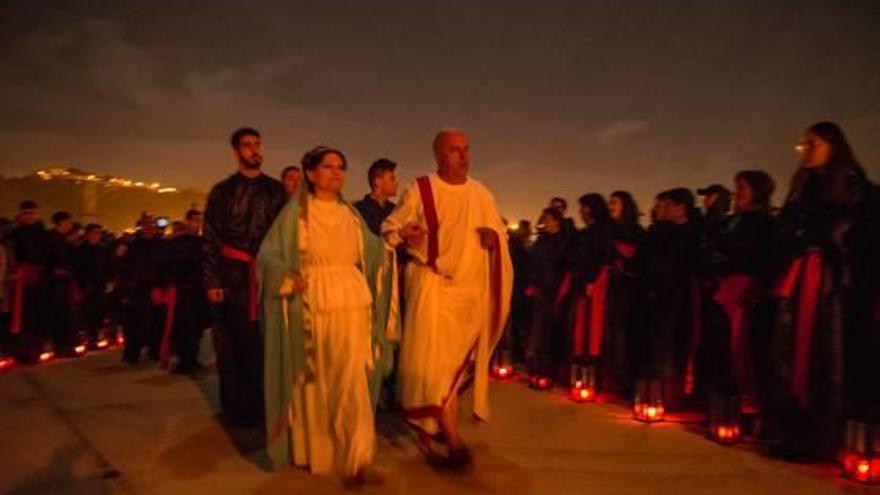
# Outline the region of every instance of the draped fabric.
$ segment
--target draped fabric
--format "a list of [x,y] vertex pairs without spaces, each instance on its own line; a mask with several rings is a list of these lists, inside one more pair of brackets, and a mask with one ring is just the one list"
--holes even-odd
[[[403,242],[396,233],[406,224],[417,223],[430,235],[422,245],[407,249],[413,260],[406,269],[405,297],[406,311],[400,357],[399,392],[406,416],[410,424],[432,434],[438,429],[437,419],[453,393],[457,393],[467,377],[469,367],[473,362],[474,413],[479,419],[488,420],[488,368],[490,356],[506,323],[512,287],[512,270],[506,238],[506,230],[491,193],[473,178],[460,185],[448,184],[433,174],[421,180],[423,185],[413,184],[403,194],[397,208],[383,224],[382,231],[389,243],[396,246]],[[491,228],[496,234],[495,250],[482,249],[477,228]],[[430,189],[435,211],[431,212],[422,190]]]
[[[300,201],[292,200],[282,209],[265,238],[258,254],[258,269],[265,349],[265,393],[267,452],[275,468],[307,463],[314,472],[326,472],[333,466],[330,441],[345,451],[335,465],[346,473],[371,457],[370,438],[363,438],[373,426],[371,420],[383,379],[391,372],[394,345],[399,333],[394,252],[386,249],[353,208],[340,200],[347,212],[357,220],[359,232],[356,249],[357,263],[349,266],[315,263],[308,253],[301,250],[310,216],[308,195],[301,195]],[[304,293],[281,297],[281,289],[286,277],[292,274],[306,276],[308,287]],[[363,340],[349,336],[333,335],[341,329],[353,329],[367,327]],[[339,293],[330,290],[327,280],[334,282],[335,277],[348,288]],[[358,389],[368,394],[370,411],[357,406],[363,399]],[[359,368],[368,384],[366,389],[359,387]],[[351,362],[337,363],[342,355],[351,355]],[[356,394],[348,404],[346,394]],[[344,248],[352,249],[349,241]]]

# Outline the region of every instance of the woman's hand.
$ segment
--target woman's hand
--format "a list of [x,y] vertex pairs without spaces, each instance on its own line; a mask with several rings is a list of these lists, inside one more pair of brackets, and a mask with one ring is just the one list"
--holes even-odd
[[305,278],[298,273],[289,273],[284,278],[278,293],[283,297],[288,297],[300,293],[305,290],[307,284]]

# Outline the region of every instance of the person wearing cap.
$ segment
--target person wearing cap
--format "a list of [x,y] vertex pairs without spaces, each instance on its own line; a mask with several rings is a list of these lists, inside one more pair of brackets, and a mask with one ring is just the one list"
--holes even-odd
[[704,197],[702,202],[704,218],[708,221],[713,221],[724,218],[730,213],[732,201],[732,192],[720,184],[714,184],[697,190],[698,195]]

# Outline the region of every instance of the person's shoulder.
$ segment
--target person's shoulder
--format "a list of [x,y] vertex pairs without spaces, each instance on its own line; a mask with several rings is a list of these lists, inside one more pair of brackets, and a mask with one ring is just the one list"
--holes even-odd
[[283,184],[277,179],[266,174],[261,174],[258,180],[268,188],[274,193],[279,193],[283,195],[285,194],[285,190]]
[[468,183],[477,193],[485,198],[489,199],[494,201],[495,197],[493,192],[491,191],[489,187],[479,180],[472,177],[468,177]]
[[221,180],[215,183],[211,190],[212,194],[215,191],[223,191],[233,187],[237,181],[238,173],[234,173],[227,176]]
[[368,201],[369,195],[367,195],[351,203],[353,207],[354,207],[360,210],[361,209],[366,208],[368,205]]
[[283,184],[277,179],[264,173],[259,176],[259,177],[262,182],[269,184],[273,187],[279,187],[283,189]]

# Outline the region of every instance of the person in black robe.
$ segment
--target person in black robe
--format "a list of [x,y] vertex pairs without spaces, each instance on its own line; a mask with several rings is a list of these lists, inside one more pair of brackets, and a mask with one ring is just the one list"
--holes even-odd
[[72,216],[68,212],[59,211],[52,215],[53,229],[47,232],[48,276],[48,282],[49,304],[52,309],[48,316],[51,337],[56,355],[63,357],[73,357],[78,355],[74,349],[78,344],[76,335],[75,314],[78,288],[75,282],[73,271],[73,249],[67,240],[74,227]]
[[238,171],[214,186],[209,195],[205,211],[203,265],[203,279],[209,304],[213,305],[213,321],[212,332],[220,383],[220,402],[224,414],[230,422],[246,425],[258,425],[263,419],[263,342],[257,319],[259,294],[257,286],[255,257],[266,233],[286,200],[285,191],[280,182],[261,173],[262,151],[260,134],[252,128],[243,128],[234,132],[231,138],[232,149],[239,163]]
[[531,305],[530,294],[528,290],[530,281],[529,271],[531,267],[530,259],[532,246],[531,242],[532,230],[531,222],[527,220],[521,220],[509,230],[508,241],[509,250],[514,271],[514,276],[510,314],[507,329],[499,345],[502,349],[510,351],[510,357],[514,363],[524,363],[531,326]]
[[52,350],[50,335],[48,331],[48,316],[50,312],[47,269],[50,260],[47,233],[39,216],[38,206],[34,201],[26,200],[21,203],[16,225],[8,234],[7,244],[14,259],[11,276],[12,284],[10,291],[11,316],[10,328],[16,360],[23,362],[37,362],[41,353]]
[[564,369],[566,342],[566,306],[570,284],[569,275],[569,237],[563,230],[563,217],[557,209],[547,208],[542,212],[538,227],[538,236],[529,253],[529,268],[527,272],[527,291],[532,297],[532,327],[529,333],[525,359],[529,374],[534,384],[542,377],[551,381],[559,381],[566,376]]
[[102,225],[92,223],[85,226],[85,241],[76,249],[74,259],[74,271],[79,290],[82,295],[81,314],[82,320],[81,325],[88,340],[88,344],[91,349],[98,349],[98,342],[102,340],[106,342],[107,336],[103,335],[104,325],[107,309],[106,299],[108,278],[111,266],[111,257],[108,247],[102,243],[103,231]]
[[591,363],[597,365],[600,391],[617,393],[620,377],[615,364],[615,356],[624,346],[618,342],[619,335],[609,333],[606,316],[608,291],[613,258],[612,236],[616,226],[610,215],[605,199],[600,194],[590,193],[579,197],[581,219],[587,227],[577,232],[573,245],[571,263],[573,274],[571,287],[572,301],[572,317],[570,333],[569,354],[572,362],[578,364]]
[[386,158],[382,158],[373,162],[368,171],[368,181],[371,191],[353,205],[359,212],[370,230],[378,237],[382,223],[393,210],[396,205],[390,200],[397,195],[398,185],[396,174],[396,163]]
[[568,203],[563,197],[553,197],[550,201],[548,207],[556,210],[563,216],[562,225],[562,229],[564,233],[573,238],[578,233],[573,219],[566,216],[566,214]]
[[854,372],[854,356],[869,329],[856,327],[858,309],[854,303],[854,282],[859,271],[852,234],[865,205],[869,184],[841,129],[835,123],[821,122],[808,128],[798,146],[802,164],[795,173],[789,193],[779,215],[783,253],[783,270],[775,291],[781,305],[773,344],[775,377],[773,409],[768,412],[768,422],[778,441],[774,452],[786,457],[808,457],[829,460],[834,459],[841,443],[843,422],[854,399],[851,385],[859,379]]
[[705,382],[711,394],[724,397],[739,396],[742,401],[743,412],[749,414],[758,413],[766,393],[767,376],[769,372],[768,356],[772,323],[772,307],[768,295],[772,278],[778,229],[776,220],[770,212],[772,195],[776,184],[767,173],[757,170],[745,170],[736,175],[735,214],[718,224],[717,232],[704,236],[701,256],[702,262],[701,279],[704,290],[702,304],[705,375]]
[[700,231],[699,222],[695,220],[694,196],[689,189],[677,188],[661,193],[657,215],[657,222],[651,226],[647,237],[646,268],[650,291],[651,338],[652,370],[649,374],[661,380],[663,388],[664,403],[667,410],[681,410],[685,405],[685,399],[696,391],[697,364],[696,359],[699,342],[699,331],[697,314],[699,287],[697,280],[697,259]]
[[210,324],[209,311],[202,278],[202,261],[204,246],[204,238],[201,234],[203,216],[201,211],[192,209],[186,213],[186,230],[168,240],[168,253],[166,261],[170,282],[173,287],[173,308],[169,305],[168,310],[174,312],[169,319],[172,328],[164,329],[171,335],[163,335],[163,339],[170,339],[162,345],[169,347],[178,358],[172,373],[193,373],[203,368],[198,361],[198,351],[203,332]]
[[625,191],[615,191],[609,196],[609,211],[614,222],[611,241],[611,268],[608,287],[606,310],[606,327],[609,338],[608,347],[614,351],[607,358],[616,380],[618,392],[622,398],[631,395],[634,379],[645,375],[645,368],[649,355],[646,310],[648,303],[644,279],[644,247],[647,233],[639,223],[640,212],[631,194]]
[[160,333],[164,315],[157,300],[157,292],[166,284],[166,273],[164,269],[165,245],[155,221],[150,215],[143,215],[139,222],[139,231],[128,245],[121,260],[119,279],[124,341],[123,362],[130,364],[137,364],[145,347],[150,360],[159,362]]

